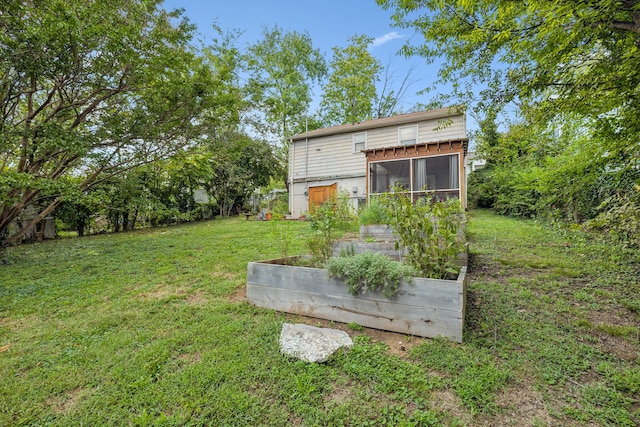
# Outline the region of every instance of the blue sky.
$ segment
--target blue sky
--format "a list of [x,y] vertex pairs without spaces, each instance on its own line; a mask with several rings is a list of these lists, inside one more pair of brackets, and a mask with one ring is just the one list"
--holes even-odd
[[[240,47],[244,47],[261,39],[264,27],[271,28],[276,25],[286,31],[308,32],[315,47],[321,50],[328,62],[332,56],[331,48],[337,46],[344,47],[348,45],[348,40],[351,36],[364,34],[376,39],[370,51],[385,66],[390,62],[390,70],[396,73],[398,79],[402,79],[411,67],[415,68],[410,77],[415,82],[407,92],[402,107],[407,109],[419,102],[426,103],[430,100],[430,95],[416,96],[416,92],[433,84],[437,70],[433,65],[428,66],[421,58],[408,59],[395,55],[402,46],[413,34],[411,30],[402,30],[392,26],[391,12],[383,10],[372,0],[228,0],[165,0],[164,6],[168,9],[183,8],[190,21],[196,24],[205,41],[212,35],[212,23],[216,22],[224,30],[238,29],[244,31],[240,41]],[[319,99],[319,90],[315,89],[315,96]],[[320,100],[315,100],[312,110]]]

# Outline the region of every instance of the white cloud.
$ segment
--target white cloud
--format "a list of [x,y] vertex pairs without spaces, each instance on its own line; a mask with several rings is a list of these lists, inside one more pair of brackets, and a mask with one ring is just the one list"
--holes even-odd
[[374,39],[372,45],[373,47],[377,47],[382,45],[392,40],[396,39],[400,39],[404,37],[404,36],[394,31],[381,36]]

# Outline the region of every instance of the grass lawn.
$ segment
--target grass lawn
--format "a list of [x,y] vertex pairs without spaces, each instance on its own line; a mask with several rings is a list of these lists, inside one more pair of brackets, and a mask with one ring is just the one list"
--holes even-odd
[[[464,345],[413,337],[280,314],[248,305],[243,298],[247,262],[280,256],[271,223],[231,219],[129,233],[60,240],[11,248],[7,252],[8,263],[0,267],[0,425],[300,425],[479,426],[522,425],[594,425],[631,426],[640,424],[640,255],[579,232],[556,230],[532,222],[495,216],[488,212],[472,211],[468,228],[471,251],[469,294]],[[321,365],[291,360],[279,354],[277,341],[284,321],[336,327],[350,332],[356,346]],[[294,221],[291,254],[303,253],[308,224]]]

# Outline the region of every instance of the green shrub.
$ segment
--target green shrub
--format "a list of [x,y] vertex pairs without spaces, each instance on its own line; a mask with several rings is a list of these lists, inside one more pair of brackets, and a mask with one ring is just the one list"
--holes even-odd
[[599,208],[601,212],[596,218],[587,223],[587,226],[592,228],[606,231],[625,246],[633,248],[640,248],[640,184],[635,187],[635,194],[620,196],[616,195],[607,199],[601,204]]
[[382,196],[383,201],[389,208],[389,222],[398,238],[396,249],[403,246],[407,251],[407,261],[425,277],[445,278],[458,273],[459,269],[456,263],[459,255],[464,250],[464,243],[461,236],[464,218],[459,200],[451,199],[444,201],[427,201],[421,198],[414,203],[410,196],[397,186],[392,193],[387,193]]
[[336,220],[336,229],[340,231],[357,231],[358,219],[352,206],[350,197],[347,191],[342,191],[334,201],[332,201]]
[[307,246],[316,264],[322,263],[326,264],[333,251],[333,244],[342,232],[353,230],[357,225],[356,217],[353,213],[350,204],[349,198],[347,193],[343,193],[339,197],[335,197],[319,206],[313,207],[309,217],[312,232],[307,239]]
[[332,203],[328,202],[313,209],[310,216],[310,226],[312,231],[307,240],[307,246],[315,262],[326,263],[331,255],[333,243],[336,239],[336,226],[338,221],[336,217],[336,212]]
[[378,253],[367,252],[351,256],[335,258],[330,259],[328,266],[328,274],[332,277],[343,279],[347,285],[350,293],[354,295],[365,290],[374,292],[381,291],[385,297],[390,298],[396,293],[402,279],[417,275],[416,270],[410,266],[393,260],[389,257]]
[[291,222],[284,220],[283,214],[274,213],[272,223],[272,231],[274,240],[279,247],[281,258],[284,258],[286,265],[293,237],[291,229]]
[[491,179],[490,169],[488,168],[478,170],[474,171],[469,174],[467,183],[468,187],[468,205],[470,209],[479,208],[492,208],[495,202],[496,196],[496,191],[494,187],[494,183]]
[[380,202],[377,198],[371,198],[366,206],[360,211],[359,216],[359,224],[362,225],[385,224],[388,222],[387,213],[387,207]]

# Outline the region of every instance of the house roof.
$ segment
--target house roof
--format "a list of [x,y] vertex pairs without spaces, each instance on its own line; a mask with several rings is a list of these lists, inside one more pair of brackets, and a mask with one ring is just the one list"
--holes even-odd
[[458,107],[448,107],[444,108],[418,112],[377,119],[369,120],[357,123],[341,125],[318,129],[311,131],[295,135],[290,138],[292,142],[304,139],[366,130],[410,123],[433,119],[439,119],[462,115]]

